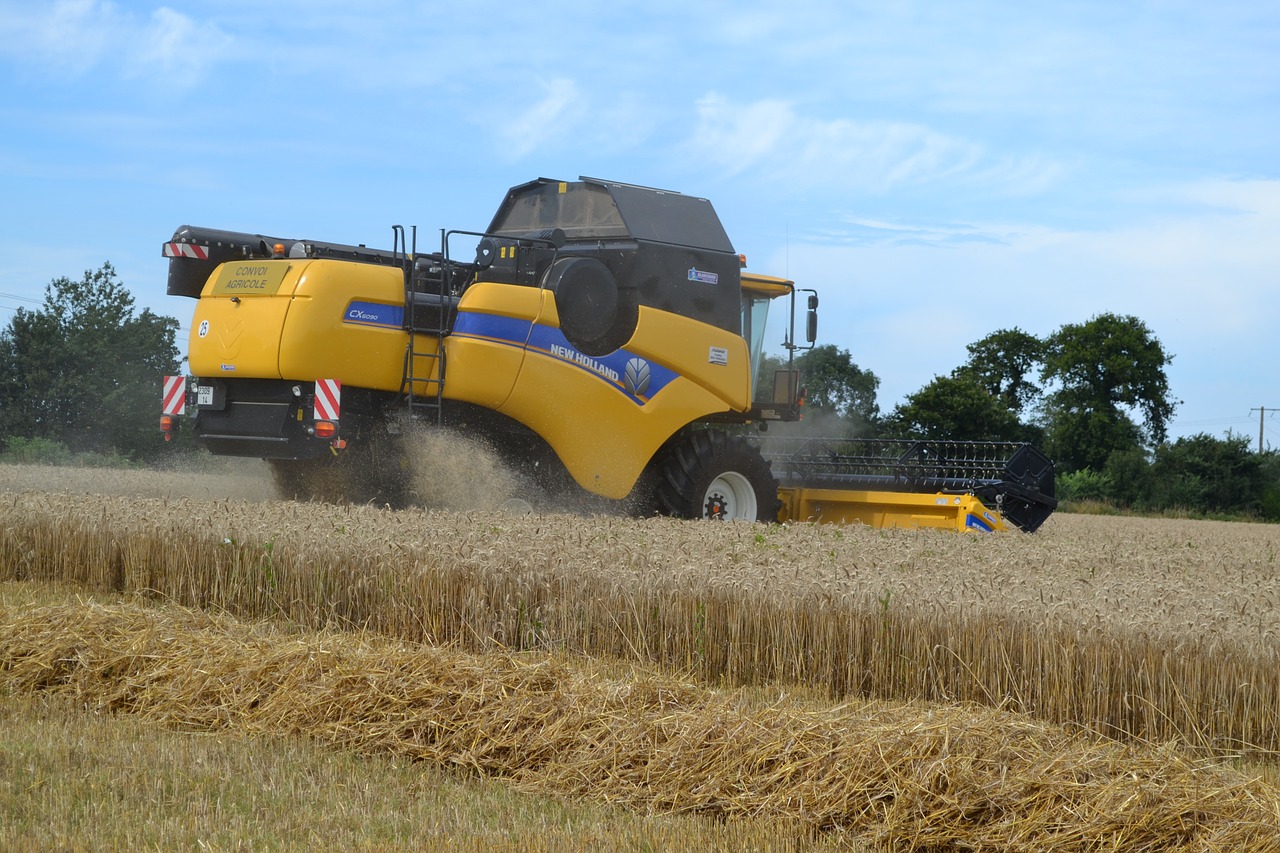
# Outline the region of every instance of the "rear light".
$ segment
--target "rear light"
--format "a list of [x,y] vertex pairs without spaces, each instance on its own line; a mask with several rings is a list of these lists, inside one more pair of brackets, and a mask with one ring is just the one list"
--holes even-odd
[[174,425],[172,416],[168,415],[162,415],[160,419],[160,429],[167,432],[172,430]]
[[337,431],[336,424],[329,421],[317,421],[314,426],[314,435],[321,438],[330,438],[336,435]]

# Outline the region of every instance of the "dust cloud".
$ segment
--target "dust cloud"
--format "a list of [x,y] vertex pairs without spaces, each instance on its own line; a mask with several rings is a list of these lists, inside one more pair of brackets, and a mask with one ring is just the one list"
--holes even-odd
[[525,505],[515,501],[529,501],[530,484],[504,464],[497,452],[483,442],[452,431],[439,428],[410,428],[401,435],[402,451],[407,468],[408,492],[412,502],[423,507],[457,511],[478,510],[519,509]]

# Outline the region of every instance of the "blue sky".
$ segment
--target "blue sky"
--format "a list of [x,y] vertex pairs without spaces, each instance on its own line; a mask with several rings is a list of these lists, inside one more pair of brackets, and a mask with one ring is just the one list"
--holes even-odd
[[[418,225],[421,245],[435,246],[440,228],[483,229],[508,187],[535,178],[605,177],[708,197],[752,270],[791,278],[822,293],[821,342],[837,344],[880,377],[883,411],[965,360],[965,346],[998,329],[1018,327],[1039,336],[1106,311],[1139,316],[1175,357],[1168,373],[1179,406],[1171,434],[1258,433],[1258,407],[1280,407],[1280,5],[1263,2],[739,2],[328,2],[321,0],[224,0],[200,3],[0,0],[0,323],[18,307],[38,308],[47,282],[111,262],[140,305],[188,321],[193,304],[164,294],[166,269],[159,247],[181,223],[339,242],[389,245],[391,224]],[[1280,447],[1280,419],[1267,421],[1268,444]]]

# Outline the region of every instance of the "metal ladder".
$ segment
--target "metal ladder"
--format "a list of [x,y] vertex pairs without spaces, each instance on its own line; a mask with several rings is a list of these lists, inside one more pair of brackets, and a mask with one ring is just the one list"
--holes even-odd
[[[450,312],[445,303],[448,296],[447,262],[431,266],[421,266],[417,263],[416,242],[416,225],[412,230],[412,246],[408,246],[404,226],[394,225],[395,248],[404,272],[405,291],[404,308],[404,327],[408,335],[400,393],[406,402],[411,420],[425,420],[438,426],[443,423],[443,401],[445,370],[445,353],[443,341],[450,328]],[[433,293],[439,296],[441,303],[434,311],[434,323],[422,315],[427,312],[414,295]],[[419,341],[424,338],[435,343],[435,350],[419,349]]]

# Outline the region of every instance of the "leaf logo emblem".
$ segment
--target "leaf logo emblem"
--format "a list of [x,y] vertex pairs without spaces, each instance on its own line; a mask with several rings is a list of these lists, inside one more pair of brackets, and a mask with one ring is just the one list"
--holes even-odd
[[633,357],[625,364],[624,381],[626,389],[631,396],[643,396],[648,390],[651,378],[650,367],[647,361],[638,357]]

